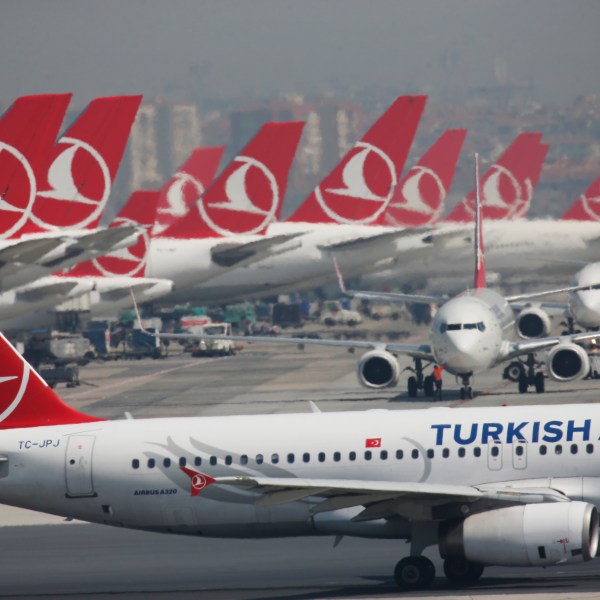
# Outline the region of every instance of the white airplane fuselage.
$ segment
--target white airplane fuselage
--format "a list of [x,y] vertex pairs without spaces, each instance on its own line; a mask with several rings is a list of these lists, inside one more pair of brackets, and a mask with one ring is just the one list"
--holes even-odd
[[[579,326],[585,329],[596,329],[600,327],[600,290],[583,290],[575,292],[570,292],[568,300],[568,309],[571,315]],[[585,285],[600,284],[600,263],[593,263],[586,266],[576,274],[573,281],[573,286]]]
[[180,468],[181,464],[211,477],[240,475],[293,478],[358,481],[371,482],[411,482],[479,486],[513,482],[512,487],[552,488],[569,496],[571,500],[585,500],[600,508],[600,470],[598,466],[600,414],[596,405],[566,405],[460,409],[434,408],[428,410],[347,412],[195,418],[128,420],[3,430],[0,434],[0,502],[87,521],[151,530],[217,537],[248,537],[344,534],[367,537],[398,538],[410,536],[411,522],[405,518],[351,521],[363,506],[316,508],[324,500],[315,496],[264,503],[264,494],[243,486],[211,484],[192,497],[190,479]]
[[451,373],[457,375],[481,372],[498,364],[505,341],[514,331],[514,317],[512,309],[504,297],[487,288],[479,289],[469,290],[443,304],[436,313],[431,326],[431,340],[432,350],[438,364],[444,365],[445,369]]

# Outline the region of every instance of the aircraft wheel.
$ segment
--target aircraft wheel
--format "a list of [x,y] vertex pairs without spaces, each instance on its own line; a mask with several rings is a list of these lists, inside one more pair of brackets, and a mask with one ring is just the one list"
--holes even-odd
[[528,387],[528,381],[526,376],[524,373],[519,377],[518,384],[518,392],[522,394],[527,393]]
[[463,400],[464,400],[466,396],[466,392],[465,388],[461,388],[460,391],[460,399]]
[[503,374],[504,378],[514,382],[518,382],[521,374],[524,374],[524,368],[522,364],[517,361],[513,361],[506,367]]
[[417,395],[418,389],[416,377],[412,376],[408,378],[408,396],[411,397],[416,397]]
[[544,374],[541,372],[537,372],[535,375],[534,383],[536,392],[539,393],[544,393],[545,389],[545,383]]
[[434,381],[433,376],[429,375],[424,378],[424,390],[425,396],[432,397],[434,396]]
[[466,390],[466,398],[469,399],[473,399],[474,396],[472,388],[469,385]]
[[394,578],[399,587],[405,590],[410,590],[425,589],[431,586],[435,577],[435,568],[432,562],[428,558],[421,556],[416,557],[410,556],[404,558],[397,563],[394,572]]
[[449,581],[462,584],[475,582],[480,578],[484,570],[484,565],[480,563],[476,563],[459,558],[449,558],[444,561],[443,569],[446,576]]

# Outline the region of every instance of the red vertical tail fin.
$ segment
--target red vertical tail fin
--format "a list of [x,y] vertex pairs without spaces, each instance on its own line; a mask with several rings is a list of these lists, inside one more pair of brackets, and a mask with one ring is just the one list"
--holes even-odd
[[8,341],[0,332],[0,429],[6,429],[95,422],[104,420],[77,411],[64,403]]
[[177,220],[162,232],[162,237],[191,239],[196,238],[224,237],[240,234],[263,234],[271,222],[279,218],[291,166],[300,138],[304,124],[300,122],[266,123],[248,144],[227,166],[196,203],[196,209],[191,211],[186,218]]
[[[500,220],[526,216],[530,206],[533,190],[537,184],[541,170],[548,148],[546,144],[540,144],[541,134],[529,132],[519,135],[490,169],[486,172],[481,182],[481,195],[483,215],[488,219]],[[458,204],[445,220],[451,222],[470,222],[475,214],[475,191],[472,191],[463,201]]]
[[450,188],[454,177],[460,153],[467,133],[467,129],[455,129],[444,132],[400,182],[396,188],[390,204],[380,216],[377,222],[379,225],[413,227],[423,226],[437,221]]
[[46,166],[47,158],[52,151],[72,94],[25,96],[17,99],[0,119],[0,238],[17,237],[30,216],[35,200],[39,180]]
[[291,222],[320,223],[374,223],[384,211],[390,202],[407,157],[426,102],[426,96],[400,96],[350,150],[339,163],[287,220]]
[[225,149],[222,145],[215,147],[197,148],[162,189],[158,201],[156,219],[152,231],[152,237],[161,237],[164,231],[177,221],[187,218],[195,203],[209,186],[214,179]]
[[482,227],[483,217],[482,202],[480,192],[481,188],[479,172],[479,157],[476,153],[475,160],[475,178],[476,182],[475,197],[475,233],[474,237],[475,251],[475,260],[474,289],[487,288],[485,268],[485,259],[483,237]]
[[50,155],[45,173],[38,185],[38,192],[30,219],[22,231],[26,233],[73,228],[88,229],[96,228],[108,199],[142,96],[103,97],[92,101],[61,138]]
[[561,219],[566,220],[591,221],[600,221],[600,176],[594,180],[582,195],[578,197],[571,207],[562,215]]
[[98,258],[80,263],[67,272],[58,273],[71,277],[99,277],[112,276],[145,277],[149,245],[149,232],[154,222],[159,194],[157,191],[135,191],[130,197],[110,226],[115,227],[127,225],[145,227],[144,231],[139,234],[136,242],[128,247],[108,253]]

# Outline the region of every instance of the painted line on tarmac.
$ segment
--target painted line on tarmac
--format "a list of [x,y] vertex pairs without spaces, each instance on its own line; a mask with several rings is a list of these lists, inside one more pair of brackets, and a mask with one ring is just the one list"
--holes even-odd
[[128,377],[121,381],[104,386],[95,387],[80,393],[75,393],[71,395],[65,394],[62,398],[68,398],[76,401],[82,399],[92,396],[104,393],[105,391],[114,390],[121,388],[130,386],[134,384],[144,383],[155,379],[169,373],[185,369],[194,366],[203,365],[228,358],[229,357],[216,357],[211,359],[199,360],[193,360],[178,366],[160,370],[149,374],[135,377]]

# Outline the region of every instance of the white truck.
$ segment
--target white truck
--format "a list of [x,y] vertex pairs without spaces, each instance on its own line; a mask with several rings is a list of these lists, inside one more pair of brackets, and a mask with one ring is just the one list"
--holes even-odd
[[231,324],[226,322],[220,323],[215,322],[196,327],[194,333],[198,335],[198,339],[192,344],[191,353],[193,357],[218,356],[225,356],[235,354],[235,349],[234,342],[230,340],[224,339],[203,338],[202,335],[231,335]]

